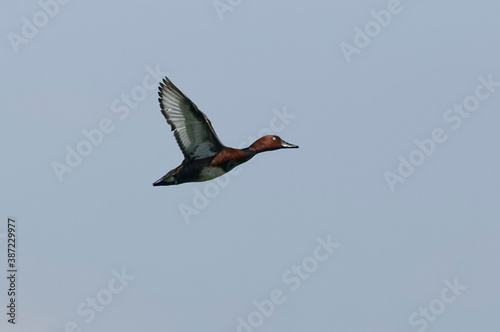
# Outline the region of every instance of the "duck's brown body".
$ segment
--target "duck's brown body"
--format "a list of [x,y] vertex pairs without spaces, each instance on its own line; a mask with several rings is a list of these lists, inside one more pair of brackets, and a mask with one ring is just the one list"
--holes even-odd
[[207,181],[227,173],[235,167],[251,159],[256,153],[248,149],[243,150],[226,147],[216,156],[189,161],[185,159],[182,164],[176,168],[170,171],[163,177],[154,183],[153,186],[172,185],[188,182],[196,182]]

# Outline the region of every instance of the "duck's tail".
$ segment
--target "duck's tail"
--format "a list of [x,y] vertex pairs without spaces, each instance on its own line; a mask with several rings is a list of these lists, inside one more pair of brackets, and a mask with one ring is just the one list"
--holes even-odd
[[177,168],[170,171],[164,176],[160,179],[153,183],[153,186],[160,186],[177,185],[178,183],[177,178],[177,174],[178,168]]

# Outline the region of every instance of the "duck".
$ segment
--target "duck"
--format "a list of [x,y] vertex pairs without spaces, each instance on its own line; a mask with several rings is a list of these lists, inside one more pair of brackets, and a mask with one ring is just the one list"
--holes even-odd
[[247,148],[239,149],[228,147],[221,143],[208,117],[183,93],[166,77],[159,84],[159,100],[161,112],[170,126],[178,145],[184,156],[182,163],[155,182],[152,186],[165,186],[176,185],[189,182],[197,182],[208,181],[223,175],[230,171],[237,166],[248,161],[257,154],[262,152],[288,148],[298,148],[298,146],[287,142],[275,135],[267,135],[260,138]]

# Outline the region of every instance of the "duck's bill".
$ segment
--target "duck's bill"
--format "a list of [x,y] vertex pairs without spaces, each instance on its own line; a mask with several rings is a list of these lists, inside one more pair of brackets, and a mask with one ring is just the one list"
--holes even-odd
[[282,148],[299,148],[299,146],[297,145],[292,144],[282,140],[281,147]]

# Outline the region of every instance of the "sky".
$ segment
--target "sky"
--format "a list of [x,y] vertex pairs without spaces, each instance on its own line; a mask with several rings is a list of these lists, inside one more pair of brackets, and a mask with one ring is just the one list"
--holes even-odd
[[[401,332],[490,330],[497,326],[500,303],[500,211],[499,196],[500,48],[498,43],[500,2],[491,0],[471,2],[407,0],[317,1],[198,0],[186,1],[120,1],[35,0],[4,3],[0,14],[2,42],[0,147],[2,152],[0,198],[0,330],[29,332],[140,331],[348,331]],[[214,181],[155,188],[151,185],[184,159],[156,101],[158,84],[165,75],[209,117],[222,143],[232,147],[247,147],[258,137],[271,133],[301,147],[263,153]],[[8,253],[15,262],[9,268]]]

